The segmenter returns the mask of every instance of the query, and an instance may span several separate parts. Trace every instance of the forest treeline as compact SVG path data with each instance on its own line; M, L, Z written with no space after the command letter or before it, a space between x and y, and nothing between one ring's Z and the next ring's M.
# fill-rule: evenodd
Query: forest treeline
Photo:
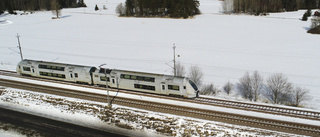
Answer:
M200 14L199 5L200 5L198 0L126 0L125 7L125 16L146 17L161 17L182 18L180 17L186 18L191 17L195 15Z
M258 15L267 13L272 12L294 11L296 11L300 9L316 9L320 7L320 0L233 0L233 12L236 13L246 13Z
M16 10L25 11L31 11L48 10L52 10L52 3L54 2L58 3L59 7L62 8L71 8L82 7L86 7L86 5L84 2L84 0L0 0L0 14L4 13L4 11L7 11L12 14L15 13L12 11Z

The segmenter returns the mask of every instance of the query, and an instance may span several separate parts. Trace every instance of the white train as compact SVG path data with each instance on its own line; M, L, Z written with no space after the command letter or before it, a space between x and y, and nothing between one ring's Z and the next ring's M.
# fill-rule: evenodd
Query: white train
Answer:
M97 69L97 67L66 64L60 63L40 61L30 60L22 60L17 66L17 73L21 75L52 79L65 81L72 82L82 83L94 85L103 85L105 86L107 82L109 87L152 93L169 95L182 96L188 98L193 98L198 97L198 88L195 83L186 77L177 77L169 75L158 74L132 71L112 69L102 69L104 68Z

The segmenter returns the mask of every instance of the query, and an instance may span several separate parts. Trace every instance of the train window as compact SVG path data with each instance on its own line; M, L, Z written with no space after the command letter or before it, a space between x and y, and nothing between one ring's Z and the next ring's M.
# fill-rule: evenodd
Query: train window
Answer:
M162 90L165 90L165 85L162 85Z
M78 78L78 74L76 73L74 73L74 75L77 79Z
M155 78L149 77L138 76L134 75L122 74L119 76L123 79L137 80L142 81L151 82L155 82Z
M106 81L106 77L102 76L100 77L100 81ZM110 80L110 78L108 76L107 79L108 83Z
M190 85L192 86L195 91L198 91L198 87L196 85L193 81L189 80Z
M65 68L64 67L56 66L46 65L40 64L39 63L38 68L44 69L48 69L55 70L64 71Z
M179 91L179 86L175 85L168 85L168 89L172 90L176 90Z
M38 73L42 76L54 77L59 78L65 78L65 75L63 74L52 73L44 72L40 72Z
M144 85L138 84L134 84L134 88L142 89L155 91L155 86Z
M143 77L137 76L137 80L143 81L144 80Z
M23 67L23 70L26 71L31 71L30 67Z
M131 78L132 80L136 80L137 78L137 76L132 75Z
M70 77L73 78L73 76L74 75L70 74Z
M126 75L125 74L124 79L130 79L131 76L130 75Z
M184 86L184 89L186 89L186 86Z

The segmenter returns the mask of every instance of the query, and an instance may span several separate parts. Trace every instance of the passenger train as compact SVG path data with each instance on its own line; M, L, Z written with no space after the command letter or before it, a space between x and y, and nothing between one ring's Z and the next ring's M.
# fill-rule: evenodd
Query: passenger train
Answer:
M17 73L21 75L37 77L57 80L87 84L104 86L108 83L108 87L131 90L151 93L168 95L181 96L187 98L194 98L198 97L199 91L197 86L193 81L186 77L181 77L169 75L149 73L114 69L106 69L102 68L98 69L92 66L88 66L76 65L60 63L30 60L24 60L19 62L17 66Z

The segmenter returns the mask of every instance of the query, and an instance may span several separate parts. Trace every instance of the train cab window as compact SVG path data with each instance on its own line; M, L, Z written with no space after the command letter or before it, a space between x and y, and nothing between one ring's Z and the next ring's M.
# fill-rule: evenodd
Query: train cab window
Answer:
M23 67L23 70L26 71L31 71L30 67Z
M74 75L77 79L78 78L78 74L76 73L74 73Z
M179 86L175 85L168 85L168 89L171 90L175 90L179 91Z

